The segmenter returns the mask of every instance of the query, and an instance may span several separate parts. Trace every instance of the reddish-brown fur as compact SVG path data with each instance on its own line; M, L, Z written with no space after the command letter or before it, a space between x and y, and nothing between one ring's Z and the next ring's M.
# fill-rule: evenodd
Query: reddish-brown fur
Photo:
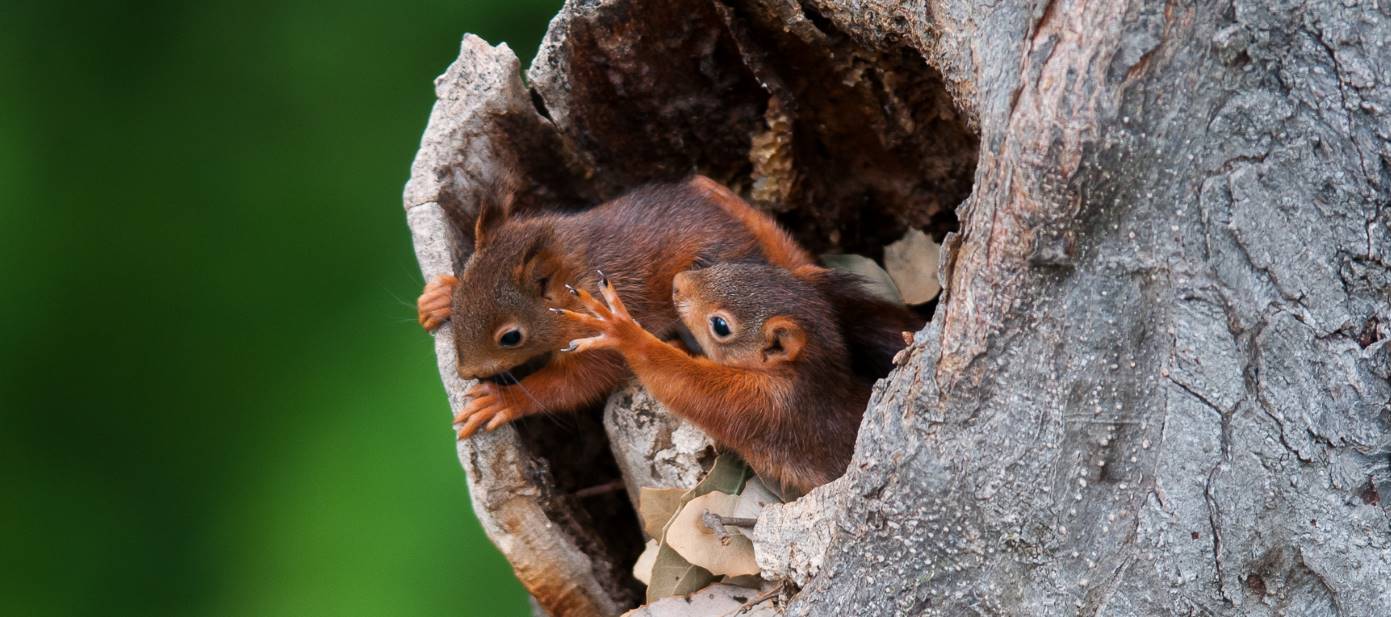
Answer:
M820 342L836 333L849 354L845 363L865 388L890 371L892 355L902 346L899 331L919 329L922 322L900 306L875 299L853 276L824 269L769 217L751 207L729 189L700 175L684 183L648 186L581 213L509 216L506 195L499 195L500 203L483 203L474 227L475 251L458 277L439 277L428 284L418 303L420 324L431 330L451 317L460 376L482 380L468 392L471 400L456 416L461 439L485 426L490 430L513 419L543 411L571 411L601 400L630 373L618 352L598 350L580 354L552 353L587 331L546 311L548 307L580 308L563 284L592 285L596 269L606 271L634 315L655 336L671 337L679 320L671 296L673 278L679 273L702 265L726 263L767 263L791 273L831 306L803 328ZM853 445L858 415L854 423L837 423L822 441ZM524 343L511 349L500 347L497 334L512 326L525 330ZM511 371L538 361L549 357L543 367L516 380L505 379ZM702 387L682 396L695 400L710 394ZM737 423L719 433L738 432L746 427ZM506 385L486 380L500 375ZM744 406L758 403L751 393Z
M840 476L848 464L872 382L857 375L837 321L834 304L819 287L861 283L823 272L795 275L779 267L754 264L721 264L677 275L674 299L688 328L699 341L708 357L693 356L646 331L629 317L619 291L601 285L608 307L581 291L578 295L591 315L566 310L561 313L574 322L597 330L599 335L575 341L576 352L618 349L645 387L672 411L694 422L723 445L740 454L764 478L797 495ZM715 314L725 320L734 333L723 341L712 331L709 321Z
M892 357L901 346L900 332L920 330L925 321L900 304L886 301L869 292L856 275L825 269L769 216L754 209L729 189L705 177L696 177L689 183L754 232L769 263L782 267L801 279L817 287L822 296L833 304L838 323L851 354L851 361L858 375L872 382L892 371Z
M749 204L728 188L704 176L698 176L689 181L689 185L695 188L751 231L757 239L768 262L794 272L807 267L818 268L815 259L769 216L752 208Z
M595 270L610 272L615 285L629 298L633 314L658 336L672 335L678 319L670 300L672 277L696 264L767 260L763 247L791 243L790 238L762 239L757 234L778 231L775 223L709 179L697 177L688 182L645 187L581 213L508 217L507 207L483 203L475 230L475 251L459 276L432 280L418 303L421 324L432 328L450 316L461 377L476 379L498 376L559 349L584 331L546 311L549 306L565 306L573 299L564 292L563 283L591 284ZM549 363L510 386L484 381L469 391L472 400L455 416L465 438L485 424L490 429L516 418L542 411L570 411L598 401L617 386L628 372L615 352L552 357ZM497 334L513 326L525 332L524 343L512 349L501 348ZM723 189L727 198L710 187Z

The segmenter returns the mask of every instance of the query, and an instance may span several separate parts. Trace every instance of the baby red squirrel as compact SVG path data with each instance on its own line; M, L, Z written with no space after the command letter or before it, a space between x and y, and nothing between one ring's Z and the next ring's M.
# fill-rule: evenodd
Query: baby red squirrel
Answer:
M466 438L484 426L489 430L520 417L544 411L573 411L603 399L629 374L620 356L612 351L578 354L553 354L584 331L545 310L575 300L562 288L563 282L589 283L588 276L599 268L614 274L613 284L629 299L628 307L655 335L673 336L679 322L670 296L673 276L698 264L745 261L762 262L790 270L812 265L814 260L768 217L713 180L698 176L683 183L649 185L583 212L512 216L507 192L481 203L474 228L474 250L459 276L442 276L430 281L418 302L419 322L430 330L451 319L460 377L480 380L467 393L471 400L455 415L459 438Z
M682 320L701 347L705 357L694 356L658 338L633 319L616 287L601 275L598 285L607 306L583 290L570 288L590 314L558 308L552 310L576 324L599 333L573 341L564 351L618 350L644 386L660 402L742 456L762 478L781 486L786 494L800 495L841 475L849 464L862 415L873 383L856 370L831 298L839 294L867 295L858 276L809 266L795 272L760 264L719 264L676 274L672 283L672 297Z

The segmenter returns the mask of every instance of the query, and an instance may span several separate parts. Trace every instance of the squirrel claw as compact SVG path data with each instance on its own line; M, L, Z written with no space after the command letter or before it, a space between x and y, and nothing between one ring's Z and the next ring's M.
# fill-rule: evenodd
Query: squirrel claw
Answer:
M607 334L598 334L598 335L574 340L570 342L568 347L560 351L577 352L583 352L593 350L614 348L620 344L617 339Z

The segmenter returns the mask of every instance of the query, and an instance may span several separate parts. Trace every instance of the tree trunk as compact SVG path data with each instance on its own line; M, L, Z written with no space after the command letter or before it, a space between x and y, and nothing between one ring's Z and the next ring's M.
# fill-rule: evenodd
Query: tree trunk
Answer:
M777 216L811 248L879 255L883 245L913 226L945 239L940 304L902 366L876 387L847 476L761 518L756 543L765 573L802 584L783 610L793 615L1058 614L1391 614L1391 105L1391 0L1183 2L796 0L600 0L565 4L523 84L512 52L467 36L459 59L437 83L438 102L406 189L406 204L426 274L449 271L482 180L506 165L528 180L520 207L575 207L605 199L637 183L700 171L732 185ZM600 504L572 493L629 468L593 451L560 453L544 419L460 444L480 520L543 608L554 614L613 614L638 598L627 576L637 532L619 497ZM447 335L439 336L441 370L455 407L462 402ZM622 402L610 405L610 434L621 463L633 447L611 421ZM688 466L700 457L688 451L654 459ZM573 478L550 472L561 465L595 470ZM674 443L644 436L643 449Z

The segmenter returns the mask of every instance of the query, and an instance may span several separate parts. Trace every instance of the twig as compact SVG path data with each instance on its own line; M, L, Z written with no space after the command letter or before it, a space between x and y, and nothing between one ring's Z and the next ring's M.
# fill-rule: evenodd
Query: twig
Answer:
M573 496L577 498L584 498L616 492L627 489L624 483L621 479L580 489L574 492Z
M737 615L744 614L755 606L778 596L786 590L786 581L780 581L775 587L765 592L743 604L733 615Z
M758 520L754 518L726 517L706 510L701 514L702 521L717 537L722 545L726 545L730 542L731 537L726 527L729 526L745 528L753 528Z

